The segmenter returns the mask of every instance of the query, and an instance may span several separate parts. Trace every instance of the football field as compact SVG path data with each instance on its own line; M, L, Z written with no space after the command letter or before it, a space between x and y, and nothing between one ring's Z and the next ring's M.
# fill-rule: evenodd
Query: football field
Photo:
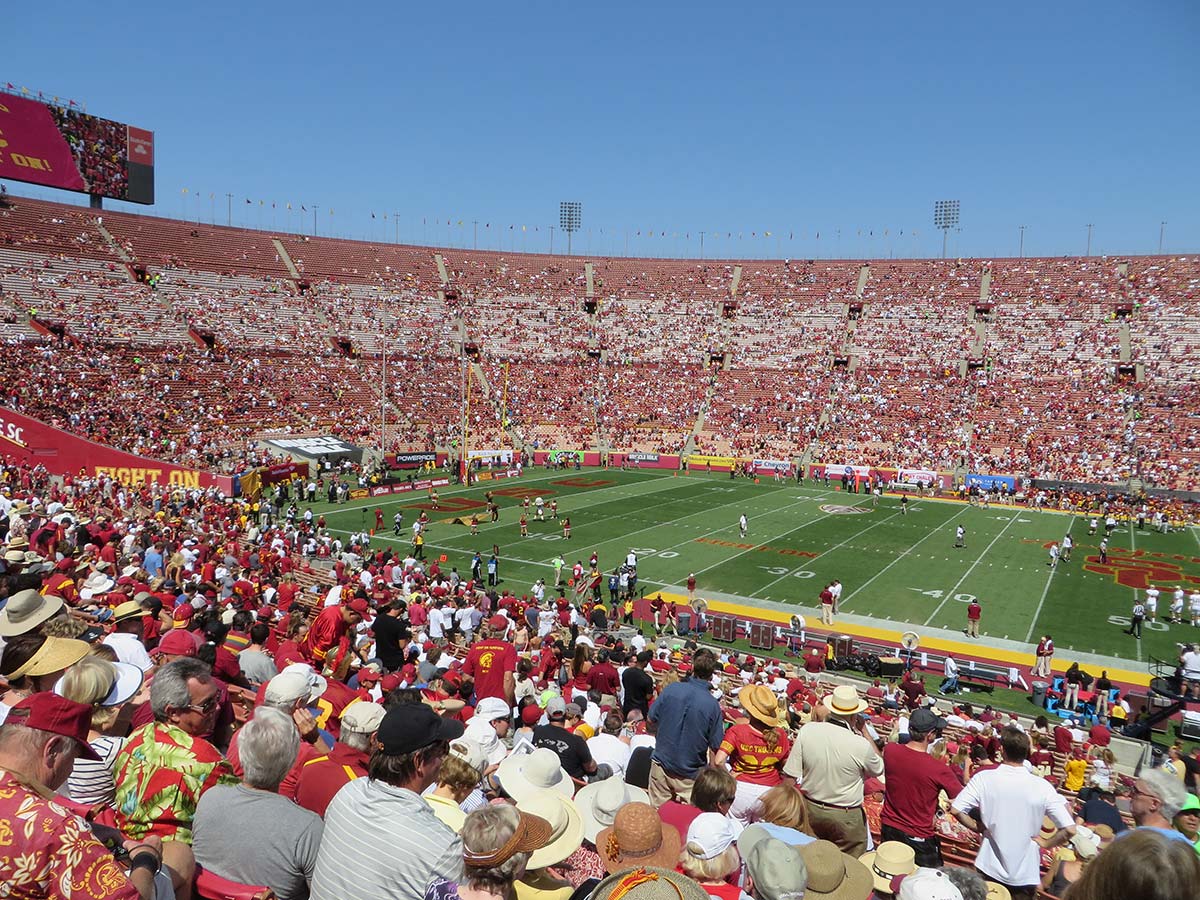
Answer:
M605 580L631 549L638 555L639 582L648 597L657 589L683 592L689 573L696 573L698 597L718 595L745 603L789 604L814 623L819 592L834 577L844 584L841 613L865 617L901 631L914 625L962 633L969 601L977 597L983 606L981 654L990 639L1035 643L1044 632L1052 634L1064 660L1074 651L1123 658L1140 671L1151 656L1175 658L1175 642L1200 639L1200 629L1168 623L1171 595L1179 584L1189 593L1200 586L1200 536L1194 528L1163 535L1122 523L1109 539L1107 563L1100 563L1098 544L1104 528L1089 536L1087 518L1015 506L972 507L963 503L911 498L905 514L898 497L884 496L875 506L869 496L791 481L729 479L727 475L613 470L552 471L530 468L522 479L485 482L468 489L442 488L438 511L422 493L352 501L340 507L313 506L326 514L330 529L343 534L372 527L376 508L382 509L387 529L373 538L372 546L411 547L411 523L423 508L430 516L425 556L467 575L474 550L486 559L497 545L501 586L521 596L539 576L552 584L551 560L560 552L569 567L597 552ZM1124 633L1133 602L1152 586L1161 590L1157 623L1147 623L1141 641ZM519 535L522 498L544 497L547 521L536 521L531 505L528 538ZM1075 543L1072 558L1050 568L1048 547L1070 533ZM560 517L570 516L573 536L567 541L549 512L549 501L557 500ZM490 490L501 507L499 523L490 523L483 496ZM454 520L479 515L479 536ZM404 510L403 534L393 535L393 514ZM955 530L965 528L965 547L955 548ZM748 517L748 534L740 536L739 515Z

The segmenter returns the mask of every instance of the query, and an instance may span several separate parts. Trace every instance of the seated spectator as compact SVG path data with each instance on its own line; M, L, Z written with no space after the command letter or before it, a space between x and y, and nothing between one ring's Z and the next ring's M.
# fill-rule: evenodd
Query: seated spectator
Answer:
M323 829L320 816L295 804L278 793L281 780L293 766L301 739L290 717L279 709L263 708L239 732L239 744L244 776L241 785L219 785L204 793L197 805L193 821L193 847L198 863L218 875L242 884L269 886L280 900L306 900ZM247 835L255 835L253 842L246 840Z
M738 848L745 860L746 881L745 892L754 900L801 900L805 895L808 875L803 858L797 847L769 836L757 841L747 840L745 830L738 840Z
M458 834L461 830L467 815L460 806L478 786L486 763L486 758L480 745L464 736L450 743L449 751L439 770L436 785L432 792L426 794L425 799L439 819Z
M1200 883L1200 859L1187 840L1172 840L1155 829L1138 829L1112 843L1089 865L1070 891L1070 900L1124 900L1131 897L1140 900L1178 900L1195 896L1196 885Z
M600 733L587 739L587 746L598 766L607 764L611 772L623 775L628 764L632 752L629 743L622 739L625 723L620 713L615 710L610 710L602 721Z
M658 813L664 822L673 826L682 834L686 834L693 820L703 812L712 812L727 816L736 798L737 781L726 769L709 765L699 772L693 785L691 803L685 803L675 800L669 800L658 807Z
M715 813L701 813L690 825L685 843L680 855L679 866L683 873L696 880L709 896L723 900L739 900L741 889L727 881L741 866L741 858L736 845L737 835L734 824L728 817Z
M550 827L550 835L530 856L525 875L516 882L516 900L569 900L574 889L562 864L580 848L583 834L582 820L572 800L558 791L544 790L522 799L517 804L519 811L546 821Z
M220 784L237 784L231 768L215 747L199 735L211 731L218 707L218 692L207 665L195 659L179 659L158 668L150 688L150 706L156 720L132 732L115 762L117 819L122 832L140 838L155 836L191 844L191 824L199 799L208 790Z
M350 704L342 714L338 740L328 753L308 759L300 770L294 800L301 806L323 817L330 802L339 789L349 781L367 776L372 743L385 712L383 707L378 704L360 701Z
M67 783L66 794L74 801L88 805L101 804L113 806L115 794L114 765L118 754L124 745L125 738L104 733L116 723L123 706L141 690L144 674L135 666L121 662L114 663L89 655L70 667L56 686L55 691L68 699L87 704L93 709L87 741L100 759L96 760L84 758L77 759Z
M457 882L463 870L463 844L458 835L440 821L420 796L434 781L447 754L450 741L462 735L462 723L440 717L424 703L401 703L388 710L380 724L366 777L351 781L336 794L326 810L324 831L311 886L312 900L343 900L348 897L402 900L422 896L433 878Z
M423 895L426 900L474 900L490 897L513 897L515 882L524 877L531 854L549 841L551 834L549 823L509 805L489 805L474 811L465 817L462 828L462 875L455 879L436 877L431 880Z

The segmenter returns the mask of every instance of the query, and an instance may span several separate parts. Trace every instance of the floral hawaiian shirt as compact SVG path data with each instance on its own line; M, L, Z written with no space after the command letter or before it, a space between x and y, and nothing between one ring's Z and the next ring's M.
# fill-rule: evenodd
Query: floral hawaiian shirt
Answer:
M54 795L42 786L21 780L8 771L0 770L0 896L13 900L135 900L140 895L110 851L96 839L85 822L52 799Z
M120 828L130 838L141 839L149 835L191 843L191 826L196 807L202 794L214 785L239 783L229 764L212 744L200 737L191 736L177 727L161 722L154 722L133 731L115 762L117 815Z

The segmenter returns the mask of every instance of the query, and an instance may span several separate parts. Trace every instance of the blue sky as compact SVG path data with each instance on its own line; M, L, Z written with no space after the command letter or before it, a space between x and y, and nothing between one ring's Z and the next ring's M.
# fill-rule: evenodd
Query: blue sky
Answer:
M950 255L1016 256L1019 225L1025 224L1025 255L1083 254L1092 222L1092 253L1155 252L1164 220L1166 251L1200 250L1200 51L1200 5L1193 0L1127 2L745 4L665 3L318 4L314 3L82 4L51 1L7 10L0 81L86 102L88 111L156 131L157 215L226 221L225 193L233 193L233 224L299 229L301 218L284 205L317 207L321 234L545 252L561 199L585 204L574 250L603 254L700 256L722 256L927 256L941 253L941 235L931 226L934 199L961 199L961 230L949 236ZM13 184L11 191L61 199L61 193Z

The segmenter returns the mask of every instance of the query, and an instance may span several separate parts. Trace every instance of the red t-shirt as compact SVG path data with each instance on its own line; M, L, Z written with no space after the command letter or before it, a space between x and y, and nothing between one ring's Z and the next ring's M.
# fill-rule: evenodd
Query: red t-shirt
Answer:
M927 753L898 744L888 744L883 751L886 787L881 822L914 837L923 838L934 835L933 822L940 790L944 790L951 800L962 791L961 781L950 767Z
M515 647L510 643L495 638L477 642L472 646L464 664L463 671L474 679L477 699L493 697L508 700L504 688L505 673L515 673L518 661Z
M971 621L978 621L981 617L981 606L976 603L971 603L968 607L967 611L968 619Z
M1107 747L1110 743L1111 739L1111 731L1104 725L1098 723L1093 725L1089 732L1090 743L1103 747Z
M1071 730L1061 725L1056 725L1053 730L1053 737L1055 745L1055 750L1060 753L1066 753L1070 751L1073 744L1073 739Z
M343 744L338 743L326 754L311 757L301 767L295 798L297 804L323 817L330 802L339 789L349 781L366 776L369 757L367 753L350 748Z
M727 730L719 748L728 754L732 773L740 781L773 787L781 782L780 767L789 754L791 746L789 739L781 729L774 729L779 740L775 748L768 748L764 737L749 724L737 724Z

